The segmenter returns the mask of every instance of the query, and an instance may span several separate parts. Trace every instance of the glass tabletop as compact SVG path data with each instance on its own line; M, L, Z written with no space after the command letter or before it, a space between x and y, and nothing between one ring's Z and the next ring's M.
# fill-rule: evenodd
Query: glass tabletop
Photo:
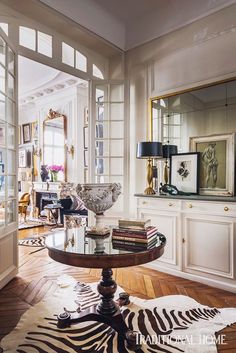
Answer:
M70 254L93 255L105 256L108 255L117 255L135 253L146 252L156 248L164 244L166 240L164 235L157 233L156 237L149 243L142 243L134 241L130 241L128 242L123 240L119 241L112 240L112 227L109 234L105 236L95 235L88 235L85 227L80 227L78 228L66 229L54 232L54 233L46 238L46 245L49 250L52 250Z

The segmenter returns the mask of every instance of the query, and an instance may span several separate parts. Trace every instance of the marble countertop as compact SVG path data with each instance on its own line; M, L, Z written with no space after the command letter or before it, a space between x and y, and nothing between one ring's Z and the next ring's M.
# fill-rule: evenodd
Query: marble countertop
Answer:
M161 195L157 194L151 195L146 195L142 193L138 193L133 195L136 197L140 197L154 198L169 199L180 199L187 200L206 201L210 201L217 202L215 201L228 202L236 202L236 196L220 196L200 195Z

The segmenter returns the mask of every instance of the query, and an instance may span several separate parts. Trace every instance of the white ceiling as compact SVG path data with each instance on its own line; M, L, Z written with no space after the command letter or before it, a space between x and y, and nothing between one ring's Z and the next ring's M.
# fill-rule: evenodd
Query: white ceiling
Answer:
M18 88L19 94L20 104L23 104L34 101L38 98L51 94L55 92L66 88L73 85L80 85L87 86L87 82L83 80L63 72L61 72L53 68L39 63L21 56L19 56L18 63L18 69L19 73L18 82Z
M53 8L90 30L114 44L120 48L126 50L158 37L212 13L222 8L230 5L236 2L236 0L66 0L39 0Z

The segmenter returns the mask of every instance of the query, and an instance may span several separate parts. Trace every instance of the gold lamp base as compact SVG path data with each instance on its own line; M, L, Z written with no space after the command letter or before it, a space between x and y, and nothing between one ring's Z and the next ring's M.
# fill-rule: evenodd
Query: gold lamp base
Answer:
M148 187L144 190L144 194L148 195L152 195L156 193L155 192L152 186L153 175L152 168L152 162L151 158L148 158L147 173L147 179Z
M151 195L155 194L155 192L153 188L149 186L150 187L148 187L144 190L144 194L147 195Z

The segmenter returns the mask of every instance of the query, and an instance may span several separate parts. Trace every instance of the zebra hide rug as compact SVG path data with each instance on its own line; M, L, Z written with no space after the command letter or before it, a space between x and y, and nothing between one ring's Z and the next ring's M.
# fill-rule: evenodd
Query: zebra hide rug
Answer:
M130 353L124 343L112 329L104 324L91 322L77 324L65 329L57 329L55 315L62 313L65 306L67 310L76 310L78 301L84 309L95 303L99 300L96 290L96 283L87 286L87 291L82 296L75 288L76 281L68 276L69 280L67 286L63 286L63 279L54 295L46 298L28 310L22 317L16 328L8 335L3 338L1 345L5 353L84 353ZM217 309L204 306L189 297L178 295L173 295L147 300L131 297L131 303L121 309L129 327L140 332L143 336L142 348L136 353L216 353L215 333L236 321L236 308ZM122 292L122 288L118 287L117 293Z

